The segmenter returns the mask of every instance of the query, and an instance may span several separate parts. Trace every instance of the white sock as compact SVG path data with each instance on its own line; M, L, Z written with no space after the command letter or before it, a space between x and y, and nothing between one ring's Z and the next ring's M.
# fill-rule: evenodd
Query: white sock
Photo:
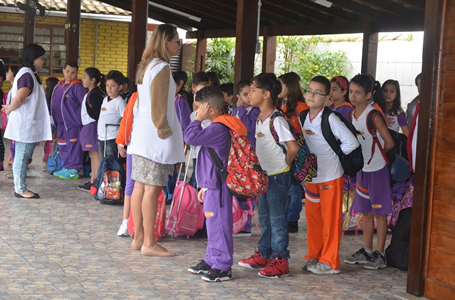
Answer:
M128 219L124 219L122 223L123 224L124 223L128 223Z

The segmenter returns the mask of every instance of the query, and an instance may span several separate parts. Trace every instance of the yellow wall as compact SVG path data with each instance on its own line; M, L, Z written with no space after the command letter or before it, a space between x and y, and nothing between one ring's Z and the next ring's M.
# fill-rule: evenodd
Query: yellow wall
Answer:
M82 78L83 70L89 67L97 67L102 73L106 74L111 70L116 70L120 71L127 77L128 45L129 23L108 21L100 21L88 19L81 19L80 50L80 59L79 78ZM43 18L37 17L36 21L38 25L43 24L61 25L63 28L66 18L58 17L47 17ZM19 23L23 23L23 16L16 14L0 13L0 21L5 21ZM5 83L3 90L7 91L10 87ZM98 22L98 31L95 29ZM43 84L46 79L43 75Z

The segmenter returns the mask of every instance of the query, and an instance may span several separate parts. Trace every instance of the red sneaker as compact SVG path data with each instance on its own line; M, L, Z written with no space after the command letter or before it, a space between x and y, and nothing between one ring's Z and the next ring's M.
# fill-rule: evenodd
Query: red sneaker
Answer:
M262 256L259 252L255 251L255 252L250 258L244 259L239 260L238 264L243 267L248 268L254 269L255 268L262 268L266 266L270 263L270 259L267 259L263 257Z
M262 270L258 272L258 275L262 277L269 278L278 278L282 277L289 276L289 265L287 260L278 255L277 254L273 260L272 259L269 265Z

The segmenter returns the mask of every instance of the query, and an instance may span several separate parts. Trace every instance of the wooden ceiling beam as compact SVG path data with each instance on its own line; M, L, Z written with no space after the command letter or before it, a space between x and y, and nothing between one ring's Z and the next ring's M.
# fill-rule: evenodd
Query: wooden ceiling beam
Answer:
M411 8L425 12L425 4L426 0L390 0L392 1L401 4L406 7Z
M402 5L400 5L393 1L384 0L380 1L374 0L362 0L362 4L365 5L369 5L371 8L380 10L384 12L401 18L402 17L406 17L416 12L411 11L411 9L407 9ZM422 16L423 18L423 13L419 12Z
M380 19L389 16L381 11L375 11L375 10L368 7L362 5L352 0L331 0L332 4L333 3L331 8L329 9L335 8L339 9L356 14L360 16L368 19L369 20Z
M327 8L323 6L313 3L314 2L295 0L291 0L291 1L295 7L295 5L303 7L304 9L308 9L311 11L316 10L330 17L342 20L354 22L359 20L358 15L339 9L334 10L333 8Z
M316 11L308 12L309 11L304 11L295 5L292 1L286 0L282 0L278 1L274 0L262 0L262 7L261 12L268 12L272 14L276 14L280 16L286 15L290 19L296 22L301 22L305 19L309 19L313 20L317 22L329 22L329 17Z
M275 24L279 23L276 21L285 21L282 17L278 16L275 14L270 14L270 13L266 11L267 12L261 12L261 23L263 20L265 24L261 24L264 25L271 24ZM223 9L232 9L232 7L237 7L237 3L236 1L224 0L209 0L209 2L212 2L221 7L223 7ZM234 21L236 17L236 10L233 15ZM235 3L231 5L231 2Z

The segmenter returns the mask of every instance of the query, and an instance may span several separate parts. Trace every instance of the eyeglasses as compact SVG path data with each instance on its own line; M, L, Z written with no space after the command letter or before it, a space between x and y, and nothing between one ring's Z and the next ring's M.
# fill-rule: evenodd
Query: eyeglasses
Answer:
M311 95L314 96L322 97L323 96L327 96L327 94L325 94L318 92L314 92L310 90L307 90L306 93L307 96Z

